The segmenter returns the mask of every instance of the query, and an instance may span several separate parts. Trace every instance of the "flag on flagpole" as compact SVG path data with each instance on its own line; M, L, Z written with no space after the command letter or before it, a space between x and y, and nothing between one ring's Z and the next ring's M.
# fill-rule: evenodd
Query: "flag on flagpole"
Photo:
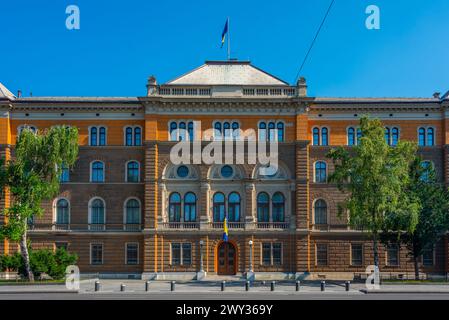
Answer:
M227 19L222 33L221 42L221 48L222 48L225 42L226 37L228 32L228 19Z
M227 218L225 217L223 225L224 229L223 234L223 241L227 242L228 240L228 231L227 222Z

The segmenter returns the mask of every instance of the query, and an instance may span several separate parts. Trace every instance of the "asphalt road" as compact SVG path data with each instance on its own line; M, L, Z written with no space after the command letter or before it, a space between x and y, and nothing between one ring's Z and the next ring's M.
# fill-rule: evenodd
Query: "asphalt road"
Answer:
M112 300L195 300L219 300L223 301L228 300L449 300L449 293L374 293L370 294L356 293L314 293L308 292L300 293L264 293L260 292L256 293L238 293L234 292L224 293L213 293L209 292L199 293L174 292L166 293L118 293L120 292L108 293L103 293L5 293L0 293L0 300Z

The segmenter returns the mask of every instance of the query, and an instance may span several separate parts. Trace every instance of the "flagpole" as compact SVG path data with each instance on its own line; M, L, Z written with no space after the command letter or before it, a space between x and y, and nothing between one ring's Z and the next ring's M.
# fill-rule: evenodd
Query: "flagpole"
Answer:
M231 53L230 48L230 35L231 37L230 28L230 21L229 16L227 20L228 28L228 35L227 56L229 61L230 59L230 51Z

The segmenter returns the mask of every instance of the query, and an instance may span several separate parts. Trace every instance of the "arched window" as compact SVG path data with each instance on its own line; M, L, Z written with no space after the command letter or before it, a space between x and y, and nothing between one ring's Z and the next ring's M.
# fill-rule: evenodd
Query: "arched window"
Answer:
M56 204L56 224L68 224L69 222L69 204L67 200L63 199L59 199Z
M319 146L320 144L320 129L318 128L313 128L313 145L315 146Z
M127 164L127 174L126 179L127 177L127 182L139 182L139 166L138 162L134 161L129 161Z
M316 201L314 205L314 209L315 225L326 225L327 223L327 205L325 201L321 199L320 199Z
M390 128L385 128L385 139L388 145L391 145L391 132Z
M348 128L347 135L348 145L350 146L354 146L356 143L355 129L353 127L349 127L351 128Z
M278 134L277 138L278 142L283 142L284 140L284 123L280 122L278 123L277 124L277 136Z
M197 199L195 194L191 192L189 192L185 194L184 199L184 221L187 222L195 222L196 220L196 203Z
M259 140L262 141L266 141L267 137L267 126L265 122L260 122L259 125Z
M399 142L399 129L396 127L395 127L391 129L392 135L392 140L391 145L393 146L397 146L398 140Z
M269 129L268 136L268 141L274 141L275 139L275 124L274 122L270 122L268 125L268 131Z
M357 128L357 144L360 144L362 136L362 132L360 128Z
M103 162L100 161L96 161L92 163L91 168L91 182L104 182L104 166Z
M328 129L325 127L324 126L321 130L321 145L323 146L327 146L328 144Z
M181 220L181 197L179 193L172 193L169 198L169 222L180 222Z
M97 144L97 132L98 132L96 127L92 127L91 129L90 127L90 145L92 146L96 146Z
M133 131L132 127L127 127L125 130L125 142L126 146L132 146L133 144Z
M104 203L102 199L95 199L91 202L90 215L90 224L104 224L105 222L105 207Z
M224 137L226 138L230 138L232 136L231 131L231 126L229 122L224 122L223 125Z
M101 146L105 146L106 144L106 128L104 127L100 127L99 130L99 144L97 145Z
M239 123L237 122L233 122L232 125L232 134L234 138L238 138L240 136L240 132L239 128L240 130Z
M223 222L225 217L225 197L223 193L215 193L213 197L213 214L214 222Z
M125 223L128 224L140 224L141 215L140 210L141 212L139 201L135 199L129 199L126 203L126 218Z
M283 194L279 192L278 192L273 195L272 200L272 218L273 222L284 222L285 220L285 199Z
M188 122L188 133L189 141L194 141L194 126L193 122Z
M427 146L434 146L435 144L435 135L434 128L428 128L427 131Z
M233 193L229 194L228 201L228 218L229 222L239 222L240 220L240 215L241 199L239 194L235 192L231 192Z
M140 146L142 143L142 137L141 128L139 127L135 127L134 130L134 145L136 146Z
M179 140L182 141L186 141L186 123L184 122L180 122L179 125Z
M426 146L426 129L424 128L419 128L418 131L418 142L419 146Z
M222 135L222 127L221 123L217 121L216 123L215 121L214 130L214 134L215 140L217 140L221 139Z
M170 125L170 139L171 141L175 141L179 140L177 138L177 123L175 122L171 122Z
M315 183L326 183L327 181L327 167L326 163L322 161L319 161L315 163Z
M258 222L269 222L269 197L267 193L263 192L262 192L258 194L257 201L257 208Z

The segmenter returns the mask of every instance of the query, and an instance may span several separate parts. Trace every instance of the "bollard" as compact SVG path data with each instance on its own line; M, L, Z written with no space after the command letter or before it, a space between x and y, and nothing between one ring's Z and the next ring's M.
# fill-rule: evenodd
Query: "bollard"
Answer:
M296 281L296 291L300 291L300 281Z
M325 291L325 281L321 281L321 291Z
M151 282L147 281L145 283L145 291L148 292L149 291L149 287L150 283Z
M120 291L123 292L124 292L126 288L125 284L121 284L120 287Z
M171 283L170 287L171 291L175 291L175 281L171 281L170 285Z
M250 283L250 281L246 281L245 286L245 290L248 291L249 291Z
M221 291L225 291L225 289L226 281L222 281L221 284Z
M275 281L272 281L271 284L271 291L275 291Z
M345 284L345 289L346 291L350 291L350 281L346 281Z
M95 281L95 291L100 291L101 288L100 281Z

